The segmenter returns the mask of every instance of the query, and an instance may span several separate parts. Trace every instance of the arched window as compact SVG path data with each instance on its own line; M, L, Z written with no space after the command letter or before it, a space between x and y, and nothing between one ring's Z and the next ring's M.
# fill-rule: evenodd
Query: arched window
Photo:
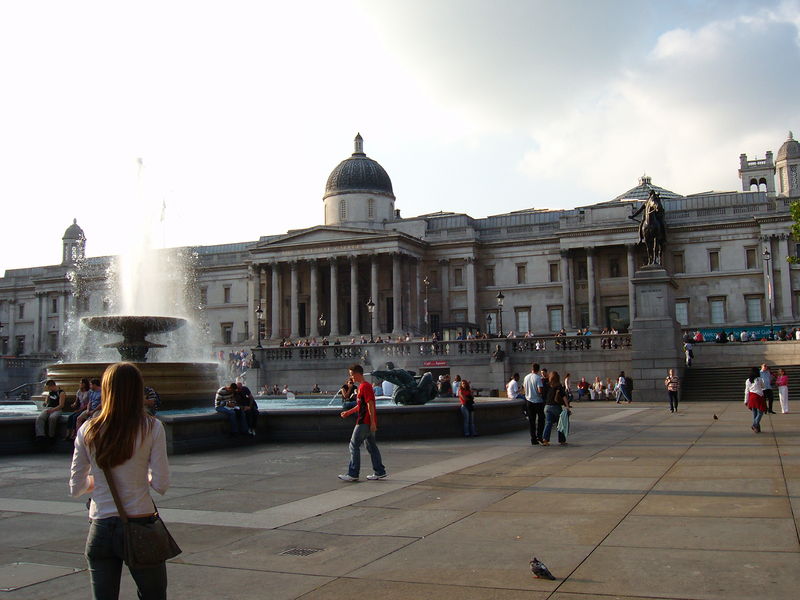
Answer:
M749 191L758 191L759 187L759 185L758 181L754 178L750 179Z
M340 221L342 221L346 220L347 216L347 210L346 201L347 200L344 199L340 200L339 209L339 213Z
M759 181L758 184L758 191L762 191L766 192L767 190L767 183L766 179L762 177Z

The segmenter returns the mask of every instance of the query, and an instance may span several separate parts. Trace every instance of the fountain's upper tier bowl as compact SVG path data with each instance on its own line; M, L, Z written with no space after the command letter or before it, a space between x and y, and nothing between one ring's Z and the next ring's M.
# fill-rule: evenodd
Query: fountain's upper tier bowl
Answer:
M82 317L81 321L93 330L109 333L115 333L130 337L141 337L151 334L164 333L176 330L186 323L186 319L177 317L153 316L108 315L104 316Z

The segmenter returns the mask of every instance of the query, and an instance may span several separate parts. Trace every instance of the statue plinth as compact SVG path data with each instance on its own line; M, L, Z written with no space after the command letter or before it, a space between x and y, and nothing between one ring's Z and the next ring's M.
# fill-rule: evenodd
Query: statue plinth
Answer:
M677 285L672 277L662 266L650 265L637 270L631 281L634 287L635 304L631 326L632 356L632 367L630 375L634 380L634 401L666 401L666 393L663 383L669 369L674 368L678 374L682 374L682 341L680 324L675 320L675 291Z

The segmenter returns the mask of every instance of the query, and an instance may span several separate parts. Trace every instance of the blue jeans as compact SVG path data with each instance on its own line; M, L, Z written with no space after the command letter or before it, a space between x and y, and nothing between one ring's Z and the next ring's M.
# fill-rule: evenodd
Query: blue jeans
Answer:
M545 414L545 425L543 435L543 439L549 442L553 426L557 424L563 408L559 405L546 405L544 410ZM565 442L566 439L563 433L559 431L558 434L558 438L559 442Z
M227 416L230 422L231 429L231 433L235 434L240 433L247 433L248 428L244 411L231 408L225 406L216 407L216 412Z
M476 429L474 421L474 410L470 410L464 405L460 405L460 410L462 415L463 423L463 436L473 436L477 435Z
M756 408L752 409L753 417L753 427L760 428L760 422L763 416L764 412Z
M351 477L358 478L360 473L360 450L362 443L366 442L366 447L370 456L374 473L378 475L384 475L386 471L385 467L382 463L381 455L376 443L375 433L370 430L370 425L364 424L359 424L354 427L349 446L351 457L348 469L348 473Z
M118 516L109 518L92 520L86 542L85 553L89 567L93 600L117 600L119 594L121 571L123 563L123 526ZM129 570L137 586L138 597L142 600L165 600L167 596L167 576L165 562L153 567Z

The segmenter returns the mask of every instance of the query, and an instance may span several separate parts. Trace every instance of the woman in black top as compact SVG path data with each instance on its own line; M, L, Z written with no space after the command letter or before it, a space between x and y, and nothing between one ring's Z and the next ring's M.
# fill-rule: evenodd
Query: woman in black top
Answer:
M559 374L555 371L551 371L548 380L548 388L545 400L545 425L543 433L542 445L548 446L553 425L557 423L564 407L568 410L570 407L564 386L561 383ZM566 445L566 437L560 430L558 433L559 444Z

